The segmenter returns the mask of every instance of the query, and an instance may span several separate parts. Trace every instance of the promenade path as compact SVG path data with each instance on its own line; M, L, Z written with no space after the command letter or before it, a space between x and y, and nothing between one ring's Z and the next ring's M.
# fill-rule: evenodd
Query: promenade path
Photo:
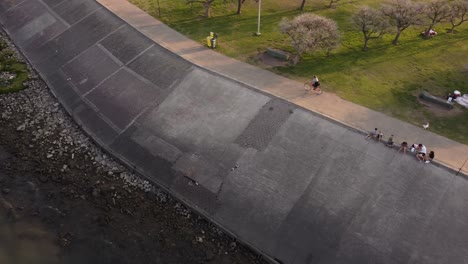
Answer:
M358 130L376 126L408 136L408 141L420 141L437 150L439 156L456 154L466 156L466 146L451 141L375 112L349 103L327 93L319 97L303 96L302 85L249 65L224 57L189 40L124 1L114 0L99 3L93 0L0 0L0 23L46 82L64 107L82 128L104 149L208 218L245 243L267 256L285 263L309 264L314 263L468 263L468 210L464 207L468 196L468 180L443 167L417 162L413 156L400 154L375 142L365 140Z

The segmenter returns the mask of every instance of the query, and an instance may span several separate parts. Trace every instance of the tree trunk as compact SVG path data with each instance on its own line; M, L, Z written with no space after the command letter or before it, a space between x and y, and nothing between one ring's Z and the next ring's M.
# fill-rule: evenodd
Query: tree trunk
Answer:
M367 51L368 48L367 47L369 38L365 37L364 45L362 49L363 51Z
M209 18L210 16L211 18L211 2L205 2L207 3L203 3L203 5L205 9L205 17Z
M424 39L428 39L430 36L430 30L434 27L435 23L433 22L424 32Z
M423 39L428 39L430 34L430 28L428 29L426 29L423 34Z
M292 59L292 65L297 65L299 63L301 56L300 54L295 54L293 58Z
M450 29L447 31L450 33L454 33L454 28L457 27L453 24L452 24Z
M392 40L392 44L397 45L398 44L398 40L401 34L401 30L398 30L396 35L393 41Z
M302 0L301 6L300 6L299 10L302 11L303 11L305 4L306 0Z
M466 21L462 19L459 23L455 23L452 21L450 22L452 27L450 27L452 28L447 31L450 33L455 33L455 27L459 26L464 22Z
M238 5L236 14L238 15L241 14L242 0L238 0Z

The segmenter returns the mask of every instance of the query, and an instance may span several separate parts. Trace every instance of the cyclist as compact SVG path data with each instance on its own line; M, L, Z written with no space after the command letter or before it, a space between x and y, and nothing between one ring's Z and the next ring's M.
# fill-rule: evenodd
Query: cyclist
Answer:
M320 88L320 83L318 78L315 74L313 77L313 80L311 82L313 89L313 90L319 94L323 93L322 92Z

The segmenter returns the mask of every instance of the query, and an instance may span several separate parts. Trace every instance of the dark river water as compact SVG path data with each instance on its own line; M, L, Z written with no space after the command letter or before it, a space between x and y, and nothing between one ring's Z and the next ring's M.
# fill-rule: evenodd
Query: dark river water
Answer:
M54 243L54 236L43 229L40 225L28 222L11 222L11 217L7 217L8 211L3 208L0 212L0 263L5 264L17 264L46 263L59 263L58 254L59 248Z
M59 249L56 245L55 240L55 235L48 232L38 223L34 222L34 217L20 216L22 208L15 205L21 201L25 197L14 197L10 189L5 187L9 185L9 180L13 177L7 177L3 166L6 159L13 156L0 146L0 264L6 264L59 263L58 256ZM19 178L22 175L12 175Z

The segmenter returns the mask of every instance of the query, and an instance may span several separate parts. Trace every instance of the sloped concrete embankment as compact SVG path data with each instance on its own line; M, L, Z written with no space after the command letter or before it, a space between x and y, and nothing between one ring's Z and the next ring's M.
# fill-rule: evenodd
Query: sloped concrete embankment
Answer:
M66 109L88 134L104 148L148 178L162 186L241 239L266 254L287 263L462 263L468 260L468 254L463 246L468 241L461 230L468 230L466 210L463 205L468 195L468 182L442 169L415 162L412 158L363 139L361 135L281 100L256 92L233 81L213 74L195 66L155 44L92 0L0 0L0 21L8 33L45 80Z

